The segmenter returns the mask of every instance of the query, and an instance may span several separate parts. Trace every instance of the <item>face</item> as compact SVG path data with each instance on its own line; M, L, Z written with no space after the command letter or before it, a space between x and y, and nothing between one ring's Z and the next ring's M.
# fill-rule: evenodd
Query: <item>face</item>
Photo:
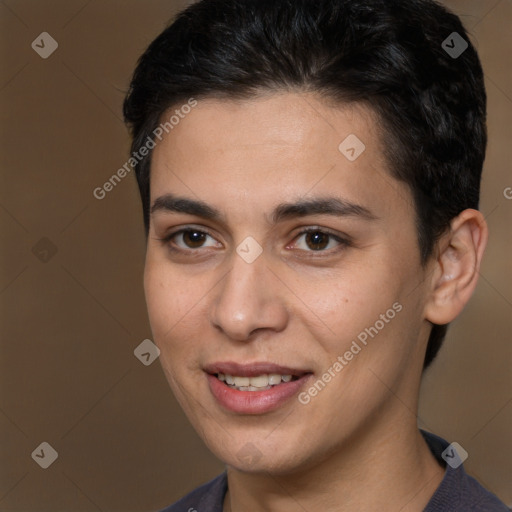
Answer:
M249 101L203 100L178 123L153 150L150 185L152 210L145 271L145 292L154 340L161 351L160 360L169 384L189 419L211 450L229 465L242 470L289 473L342 450L365 432L392 427L404 414L404 402L414 408L428 330L424 316L426 271L420 263L413 203L409 189L387 172L376 120L371 111L361 106L329 106L312 94L286 93L263 96Z

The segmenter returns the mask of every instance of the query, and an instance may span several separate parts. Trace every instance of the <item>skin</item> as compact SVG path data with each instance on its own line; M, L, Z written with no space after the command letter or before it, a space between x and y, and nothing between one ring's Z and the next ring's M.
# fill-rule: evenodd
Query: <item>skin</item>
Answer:
M154 148L151 171L151 204L166 193L206 202L226 217L220 221L159 209L151 214L144 282L150 322L166 377L187 417L213 453L227 464L229 489L223 511L419 511L423 510L444 475L418 430L416 417L423 360L431 322L448 323L460 313L474 289L487 236L486 222L477 210L464 210L452 223L427 265L421 266L412 197L406 185L392 178L387 170L374 113L362 105L328 105L312 93L289 92L266 94L247 101L203 100ZM305 406L294 397L279 409L265 414L239 414L222 409L210 392L203 366L218 361L254 362L266 361L314 372L314 382L351 346L352 341L398 301L403 309ZM269 221L273 208L280 203L332 195L368 208L374 216L373 221L355 215L333 216L319 214L289 218L274 225ZM353 132L367 147L355 161L349 161L337 148ZM264 250L250 265L235 250L250 235ZM328 236L319 250L313 237L299 233L309 226L351 240L347 246ZM163 242L165 236L186 227L208 233L199 241L182 234ZM243 459L244 450L251 450L256 456Z

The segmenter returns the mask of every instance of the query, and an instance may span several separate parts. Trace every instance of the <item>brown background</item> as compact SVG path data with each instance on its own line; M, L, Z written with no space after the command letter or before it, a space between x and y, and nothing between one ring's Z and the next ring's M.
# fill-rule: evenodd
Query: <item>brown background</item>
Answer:
M143 339L150 338L142 287L144 240L140 206L134 176L127 176L103 201L93 197L92 190L101 185L127 160L129 141L121 116L121 103L137 58L185 1L157 0L3 0L0 4L2 67L0 82L2 124L0 215L2 234L2 270L0 276L2 339L0 358L0 430L1 436L0 511L150 511L163 507L223 470L223 465L209 453L187 421L170 392L158 362L146 367L132 353ZM459 319L453 324L440 358L425 376L419 418L420 425L460 444L469 452L466 468L511 507L512 503L512 403L511 360L512 274L510 265L512 248L512 200L505 199L504 188L512 186L511 164L512 86L510 61L511 49L512 0L453 0L446 3L461 15L481 56L487 82L490 142L484 172L481 208L490 224L491 237L476 294ZM31 453L42 441L50 442L60 456L46 471L32 460ZM48 59L39 58L30 45L42 31L48 31L60 46ZM45 263L31 251L44 236L58 249L53 256L47 242L40 242L52 257Z

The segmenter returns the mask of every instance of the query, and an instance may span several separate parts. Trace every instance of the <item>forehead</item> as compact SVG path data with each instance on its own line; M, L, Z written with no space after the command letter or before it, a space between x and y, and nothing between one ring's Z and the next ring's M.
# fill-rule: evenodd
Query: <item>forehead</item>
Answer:
M379 140L376 116L370 108L358 103L349 104L329 105L312 93L272 93L245 100L230 100L202 99L170 132L180 137L167 137L167 146L172 147L185 143L192 145L199 151L222 152L253 147L254 151L262 150L261 146L287 146L297 151L316 148L323 151L329 146L336 150L341 138L347 130L358 131L361 138ZM173 107L162 117L165 121L177 107Z
M286 196L301 196L339 192L344 197L359 203L364 202L386 208L395 202L397 194L410 203L410 198L407 189L389 174L383 154L376 115L367 107L360 104L329 106L312 93L275 93L248 100L202 100L174 126L153 151L151 171L151 199L167 192L176 191L235 205L243 198L247 206L262 208L264 204L280 201Z

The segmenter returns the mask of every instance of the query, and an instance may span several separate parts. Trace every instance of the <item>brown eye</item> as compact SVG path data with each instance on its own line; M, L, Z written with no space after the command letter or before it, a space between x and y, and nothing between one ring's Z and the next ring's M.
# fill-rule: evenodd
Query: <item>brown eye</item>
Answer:
M208 232L193 228L185 228L170 234L160 240L172 250L185 252L203 248L204 247L214 247L216 243L212 236ZM209 245L205 245L208 236L213 240Z
M296 239L297 240L303 237L304 241L301 248L299 244L295 244L302 250L306 252L324 252L328 253L332 252L330 249L336 250L338 248L351 245L349 241L337 235L318 228L310 228L300 233ZM334 246L332 243L334 240Z
M324 249L328 244L330 235L319 231L311 231L306 234L305 239L306 243L311 249L316 250L320 250Z
M207 234L197 230L185 230L181 232L182 236L183 234L182 239L187 247L192 248L192 249L201 247L204 242L206 236L208 236Z

